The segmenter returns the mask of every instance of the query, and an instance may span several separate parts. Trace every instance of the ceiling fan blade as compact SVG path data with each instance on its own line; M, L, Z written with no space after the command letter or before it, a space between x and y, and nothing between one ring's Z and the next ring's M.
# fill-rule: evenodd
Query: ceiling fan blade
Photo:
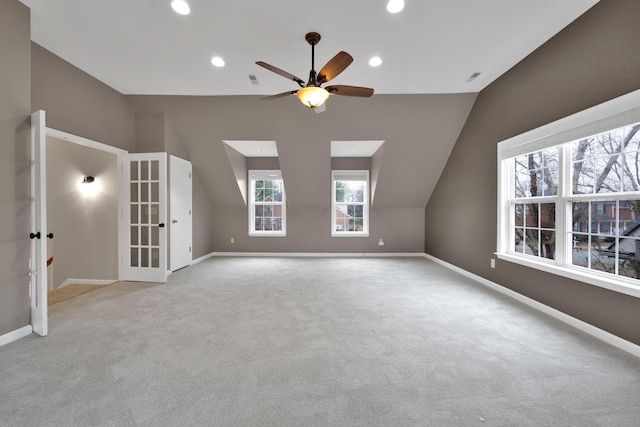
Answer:
M269 100L283 97L292 95L297 93L297 90L293 90L291 91L284 92L277 94L273 95L264 97L260 99L266 100Z
M301 85L304 85L305 83L302 79L276 67L264 62L260 61L256 61L256 64L288 79L296 82Z
M328 86L325 88L329 93L333 94L346 96L365 97L369 97L373 95L375 89L365 87L361 87L344 85L334 85L332 86Z
M320 71L317 78L319 84L328 82L334 78L347 68L353 61L353 57L349 54L347 52L341 51L332 58Z

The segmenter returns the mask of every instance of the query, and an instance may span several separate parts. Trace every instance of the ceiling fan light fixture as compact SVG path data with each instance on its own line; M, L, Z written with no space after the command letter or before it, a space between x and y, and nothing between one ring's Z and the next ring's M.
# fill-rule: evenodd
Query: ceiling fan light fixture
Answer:
M296 95L301 102L305 106L313 109L322 105L326 100L329 96L329 92L322 87L314 86L308 86L298 90Z
M181 15L186 15L190 14L190 8L188 3L184 0L172 0L171 5L172 9L177 13Z
M405 0L390 0L387 4L387 8L388 12L393 13L397 13L403 10L404 6L405 6L404 1Z

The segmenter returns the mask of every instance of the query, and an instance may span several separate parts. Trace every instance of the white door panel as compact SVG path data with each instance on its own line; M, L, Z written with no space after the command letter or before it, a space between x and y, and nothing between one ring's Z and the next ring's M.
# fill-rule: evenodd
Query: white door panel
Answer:
M191 264L192 260L192 167L191 163L187 161L170 155L170 165L169 169L170 177L170 215L171 221L170 226L170 268L172 272Z

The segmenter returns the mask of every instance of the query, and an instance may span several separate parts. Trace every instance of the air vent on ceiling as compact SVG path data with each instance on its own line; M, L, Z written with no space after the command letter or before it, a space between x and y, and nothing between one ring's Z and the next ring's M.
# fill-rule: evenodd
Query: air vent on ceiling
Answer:
M252 84L256 84L257 86L258 82L257 77L254 75L249 75L248 77Z
M467 82L471 82L477 78L482 73L478 72L474 72L466 81Z

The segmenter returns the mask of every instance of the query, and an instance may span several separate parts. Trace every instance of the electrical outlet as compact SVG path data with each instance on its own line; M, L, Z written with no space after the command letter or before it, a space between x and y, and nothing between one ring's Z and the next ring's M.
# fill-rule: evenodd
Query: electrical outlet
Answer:
M383 239L379 239L378 244L380 246L384 246L385 243Z
M490 261L490 265L492 269L495 269L495 259L491 258Z
M230 238L230 243L233 244L235 243L235 238L231 237L233 238Z

